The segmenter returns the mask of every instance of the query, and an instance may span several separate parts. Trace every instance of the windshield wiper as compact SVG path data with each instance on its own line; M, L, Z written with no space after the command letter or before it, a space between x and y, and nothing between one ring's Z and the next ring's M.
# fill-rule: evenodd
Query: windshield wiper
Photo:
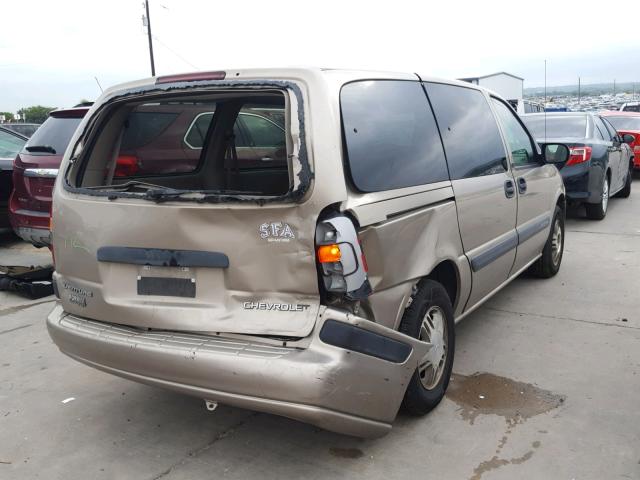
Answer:
M28 146L24 148L29 152L39 152L55 154L57 153L55 149L52 146L48 145L36 145L32 146Z

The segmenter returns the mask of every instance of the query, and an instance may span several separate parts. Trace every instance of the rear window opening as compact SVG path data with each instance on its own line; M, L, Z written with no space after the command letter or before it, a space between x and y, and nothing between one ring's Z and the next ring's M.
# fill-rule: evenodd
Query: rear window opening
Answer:
M91 137L79 143L72 157L78 157L66 175L69 186L100 192L138 194L155 199L189 198L189 194L201 193L193 199L201 199L203 195L233 195L262 197L282 196L292 191L293 177L290 159L294 157L293 142L287 120L289 99L283 91L268 90L257 92L226 92L195 95L166 95L139 100L114 103L96 122Z

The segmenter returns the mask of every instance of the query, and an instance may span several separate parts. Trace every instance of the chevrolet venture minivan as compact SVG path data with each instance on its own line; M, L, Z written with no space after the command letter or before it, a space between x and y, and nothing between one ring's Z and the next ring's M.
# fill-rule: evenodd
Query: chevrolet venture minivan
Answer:
M203 72L152 78L109 89L92 107L75 134L65 154L55 186L52 217L57 305L46 320L50 334L63 353L85 364L128 379L201 397L210 409L221 403L289 417L342 433L365 437L381 436L389 430L401 405L409 412L421 416L435 407L444 396L451 375L455 346L454 324L527 269L544 278L556 275L562 261L566 194L556 165L568 160L568 148L561 144L538 146L511 107L496 95L472 85L406 74L310 69L268 69ZM175 143L175 117L181 115L191 118ZM123 161L132 167L127 175L114 174ZM155 154L141 151L153 143Z

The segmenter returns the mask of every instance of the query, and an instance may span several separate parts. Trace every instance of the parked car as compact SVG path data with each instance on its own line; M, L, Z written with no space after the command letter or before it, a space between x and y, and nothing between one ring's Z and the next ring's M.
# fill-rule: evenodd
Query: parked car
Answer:
M628 103L623 103L620 107L619 111L632 112L640 112L640 102L626 102Z
M60 162L71 137L88 110L87 106L78 108L62 109L51 112L48 118L29 140L15 159L13 170L13 188L9 203L9 219L16 234L26 241L38 247L48 246L50 236L49 225L52 191Z
M591 219L600 220L605 217L610 196L629 197L631 190L632 151L607 119L595 114L580 112L533 114L522 116L523 120L539 142L561 142L569 145L571 154L567 162L558 166L564 180L568 202L585 205L587 217Z
M623 112L619 111L606 111L599 114L606 118L622 136L629 135L626 140L633 151L633 161L635 169L640 169L640 113L628 111Z
M0 229L10 228L8 216L8 205L9 195L12 189L12 172L14 159L27 141L27 137L21 134L0 126Z
M273 69L175 75L126 84L105 92L71 141L54 188L53 217L54 282L59 302L47 319L49 333L62 352L93 367L129 379L198 396L213 410L218 402L285 416L351 435L378 436L388 432L400 406L419 416L433 409L444 396L451 375L455 346L454 324L527 269L542 277L552 277L560 268L564 244L565 193L562 179L553 162L565 162L570 154L565 144L547 144L540 148L511 107L501 98L469 83L425 79L409 74L303 69ZM152 129L150 144L174 143L175 127L158 128L145 109L170 109L179 116L207 103L211 118L182 123L184 139L199 153L189 168L174 169L176 158L148 152L144 168L116 177L117 159L132 153L124 138L141 138Z
M8 129L16 132L27 137L31 137L40 126L40 124L32 123L6 123L1 125Z

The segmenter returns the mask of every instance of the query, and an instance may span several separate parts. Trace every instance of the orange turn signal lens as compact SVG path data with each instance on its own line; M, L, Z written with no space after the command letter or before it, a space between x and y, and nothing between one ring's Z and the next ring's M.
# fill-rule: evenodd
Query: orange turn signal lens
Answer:
M341 259L341 253L339 245L335 244L329 245L323 245L318 248L318 259L320 263L328 263L339 262Z

